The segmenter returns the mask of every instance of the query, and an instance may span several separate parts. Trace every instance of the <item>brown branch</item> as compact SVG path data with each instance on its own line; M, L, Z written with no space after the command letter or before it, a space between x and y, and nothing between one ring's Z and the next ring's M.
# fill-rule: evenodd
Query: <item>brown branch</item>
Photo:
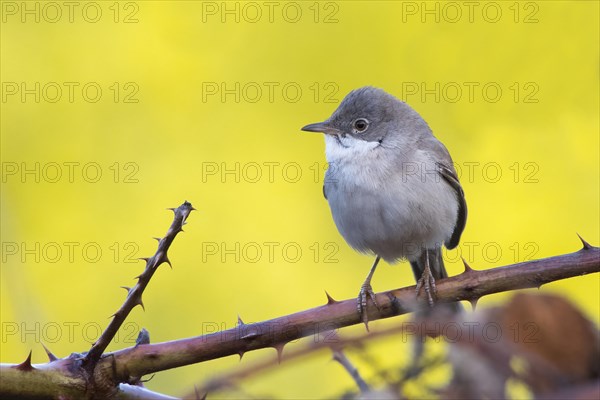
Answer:
M340 363L350 374L352 378L356 380L343 362L336 358L336 353L339 359L344 357L344 350L349 347L362 348L364 340L372 340L397 334L405 329L404 324L383 330L370 332L365 334L355 335L351 337L341 337L334 331L324 332L318 341L312 341L303 346L289 351L280 357L264 359L250 364L246 364L239 368L206 379L197 386L194 386L194 391L181 397L185 399L195 399L199 393L204 395L228 388L236 387L238 381L248 378L277 367L283 363L289 363L295 360L309 356L326 349L330 350L333 354L332 359ZM357 382L360 388L362 386Z
M190 213L194 209L190 203L186 201L182 205L175 209L170 209L174 211L174 219L165 236L161 239L156 238L159 241L157 250L153 256L149 258L145 258L146 264L145 269L142 274L135 278L139 280L133 288L126 288L128 292L127 298L123 304L115 314L113 314L113 318L98 340L93 345L90 350L83 359L83 365L90 372L92 372L96 364L133 308L138 305L144 307L142 299L142 294L156 270L163 263L167 263L171 265L167 255L168 250L176 236L179 232L183 231L182 227Z
M318 341L312 341L308 344L302 347L294 349L283 354L281 359L276 358L263 360L252 364L248 364L236 370L226 372L226 373L206 379L203 383L196 387L193 393L189 393L182 398L189 399L195 398L196 393L200 393L205 394L209 392L213 393L228 387L235 386L238 381L249 378L263 372L276 367L283 363L288 363L294 360L309 356L317 352L327 349L334 352L341 349L362 347L364 342L395 335L406 330L408 326L402 325L398 325L382 330L369 332L349 337L340 337L333 331L325 332Z
M255 324L240 324L235 328L208 335L156 344L140 344L134 347L106 354L98 359L90 377L82 366L83 355L75 353L66 358L56 360L51 357L48 364L32 365L29 358L21 364L0 364L0 398L14 398L57 397L72 398L78 397L119 396L119 383L135 382L139 377L155 372L236 354L242 355L247 351L273 346L281 354L284 345L292 340L311 335L317 335L342 327L361 323L356 307L355 299L338 302L329 297L326 305ZM438 301L443 303L464 300L474 303L482 296L521 288L536 287L554 281L600 271L600 249L584 242L584 248L574 253L482 271L475 271L465 265L465 271L458 276L439 281L437 287ZM188 202L183 204L175 213L175 221L166 237L160 241L157 254L147 261L147 267L138 282L139 289L130 292L123 309L130 311L141 300L141 292L159 264L166 261L166 251L192 209ZM387 318L427 306L426 301L415 302L414 286L376 294L380 310L371 305L368 310L371 320ZM110 342L111 336L103 334L104 340ZM106 342L102 350L94 350L101 355L106 346ZM188 211L178 211L184 206ZM88 353L86 358L92 360Z
M156 270L163 263L167 263L171 265L167 255L167 251L178 233L184 230L182 228L190 213L194 209L190 203L186 201L182 205L175 209L171 208L174 212L174 219L165 236L161 239L157 238L159 242L158 247L154 255L149 258L144 258L146 265L143 273L135 278L139 280L133 288L127 288L128 292L127 298L123 304L113 316L112 320L84 358L83 363L86 367L91 366L92 371L95 364L100 358L133 308L138 305L144 307L142 299L142 294Z
M188 216L194 209L190 203L186 201L176 209L171 208L174 213L174 219L164 238L158 240L158 248L154 255L146 260L145 270L137 278L139 282L132 288L127 288L128 294L126 299L96 343L95 342L88 353L74 353L64 359L58 359L44 346L50 363L38 365L31 365L31 353L23 363L16 365L4 364L0 365L0 398L80 398L86 396L92 398L102 398L112 396L120 398L140 398L139 393L156 398L168 398L159 394L155 394L142 388L129 385L116 385L120 383L129 383L129 380L119 382L113 381L114 374L109 363L105 362L101 363L100 368L96 368L104 352L133 308L140 304L143 308L142 294L157 268L165 262L170 264L167 253L177 234L182 231Z
M235 328L207 335L155 344L142 345L110 353L114 360L115 379L123 382L131 376L140 376L182 366L232 355L242 355L248 351L270 347L281 351L286 343L306 336L315 335L331 330L361 323L356 307L356 299L342 301L329 300L326 305L255 324L239 324ZM466 300L474 304L480 298L485 295L524 288L538 287L550 282L600 271L600 249L584 242L584 248L574 253L520 263L488 270L476 271L465 265L465 271L460 275L439 281L437 285L437 301L442 303ZM376 294L380 310L370 304L368 310L370 321L403 314L425 306L427 302L415 301L415 286Z

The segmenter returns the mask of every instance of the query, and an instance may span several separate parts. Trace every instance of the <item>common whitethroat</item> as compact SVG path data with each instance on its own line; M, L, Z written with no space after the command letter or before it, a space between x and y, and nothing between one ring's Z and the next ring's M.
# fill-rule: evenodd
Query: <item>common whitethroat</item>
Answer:
M326 156L329 166L325 176L323 192L329 204L335 225L348 244L359 252L375 254L376 258L359 292L357 307L363 322L368 323L366 309L368 297L378 306L371 284L371 279L381 258L391 263L406 259L410 262L417 284L417 297L423 287L430 305L434 306L435 280L447 277L440 246L452 249L457 246L466 223L467 211L465 197L448 150L432 133L431 129L421 116L407 104L378 88L364 86L349 93L326 121L303 126L302 131L325 133Z

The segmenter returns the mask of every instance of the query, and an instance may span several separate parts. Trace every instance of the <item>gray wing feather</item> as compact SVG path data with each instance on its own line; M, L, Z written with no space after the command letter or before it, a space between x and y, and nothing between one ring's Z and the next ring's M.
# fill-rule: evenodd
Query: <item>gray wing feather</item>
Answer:
M458 245L462 233L466 225L467 213L467 207L464 192L455 173L454 169L438 162L440 176L450 185L456 193L457 200L459 204L458 213L456 224L452 234L449 240L444 243L449 250L454 248Z
M438 165L440 175L456 193L456 197L459 205L457 219L452 235L445 243L447 249L453 249L458 245L462 233L466 225L467 213L467 207L464 192L461 186L454 168L452 159L448 151L444 145L431 134L422 138L419 142L419 147L429 152Z

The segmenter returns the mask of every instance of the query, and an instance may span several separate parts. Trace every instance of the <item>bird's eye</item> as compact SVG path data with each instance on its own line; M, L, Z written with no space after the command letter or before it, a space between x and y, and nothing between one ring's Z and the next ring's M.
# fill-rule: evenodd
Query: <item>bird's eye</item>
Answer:
M369 121L363 118L358 118L360 119L355 120L353 124L354 129L358 132L363 132L367 129L369 125Z

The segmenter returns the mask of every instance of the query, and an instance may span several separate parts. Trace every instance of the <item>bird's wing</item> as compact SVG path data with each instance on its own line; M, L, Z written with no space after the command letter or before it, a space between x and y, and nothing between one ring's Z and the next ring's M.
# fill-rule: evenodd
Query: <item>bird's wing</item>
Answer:
M467 215L467 207L464 192L461 186L456 173L451 156L444 145L431 134L419 142L419 146L430 153L437 165L439 174L449 185L455 192L458 203L458 214L455 226L451 236L445 243L447 249L454 249L459 243L461 235L466 225Z
M450 239L445 242L445 244L448 249L452 249L456 247L460 241L460 237L466 225L467 213L467 207L463 189L462 188L453 167L450 167L442 163L438 163L439 172L442 177L454 190L459 204L458 211L457 221Z

